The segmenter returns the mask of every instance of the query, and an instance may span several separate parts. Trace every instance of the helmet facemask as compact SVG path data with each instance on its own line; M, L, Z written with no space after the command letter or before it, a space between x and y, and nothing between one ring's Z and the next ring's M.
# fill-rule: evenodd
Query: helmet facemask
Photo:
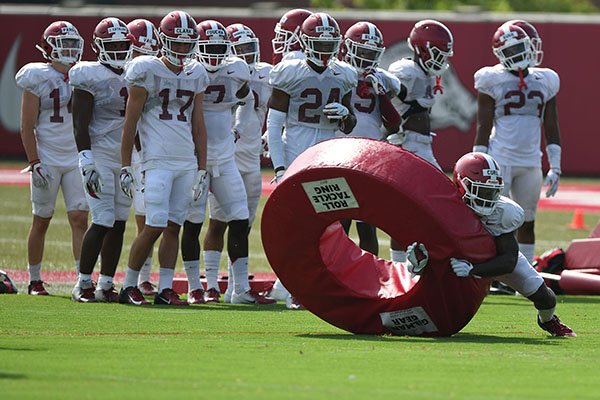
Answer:
M65 65L72 65L80 61L83 51L83 39L77 35L62 35L58 36L49 36L45 39L51 49L50 55L41 49L47 59L58 62Z
M227 40L200 40L198 47L198 57L200 61L208 71L215 71L219 69L224 65L225 61L230 54L231 48L231 42Z
M466 177L459 180L464 190L463 201L480 216L486 216L491 214L494 210L500 198L501 193L504 187L503 182L496 177L491 175L497 175L500 171L488 169L490 170L484 170L484 175L490 176L487 182L478 182Z
M325 67L331 64L337 57L341 42L341 37L327 36L312 37L302 33L301 38L302 45L307 59L316 65L321 67Z
M346 52L345 60L354 67L361 73L367 70L376 68L379 64L385 48L365 43L358 43L348 38L345 42Z
M300 42L298 34L300 27L298 27L292 32L281 28L280 23L277 23L274 32L275 32L275 36L272 40L273 53L278 54L286 54L293 50L297 48Z
M530 66L535 64L536 53L533 53L531 41L529 37L507 41L504 45L493 49L494 53L505 68L512 71L524 70Z
M234 55L242 59L250 66L256 64L260 59L259 43L257 38L248 38L250 39L239 40L232 44L232 51Z
M121 38L117 39L105 39L95 38L95 44L98 50L98 61L102 63L107 64L114 68L122 69L129 60L130 60L132 52L131 41L128 39L125 40Z
M160 35L162 46L161 52L170 63L176 66L181 67L187 63L195 57L198 47L198 42L196 38L173 38L169 37L163 33L160 33Z

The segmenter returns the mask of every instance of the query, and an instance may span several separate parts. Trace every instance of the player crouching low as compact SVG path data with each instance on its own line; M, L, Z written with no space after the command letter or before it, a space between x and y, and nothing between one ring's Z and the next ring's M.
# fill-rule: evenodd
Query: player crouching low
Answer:
M476 214L481 220L486 230L494 237L497 251L496 256L484 262L475 264L467 260L451 258L450 263L455 274L459 277L491 277L512 287L533 302L538 311L537 322L540 327L554 336L576 336L575 332L561 321L555 314L556 300L554 292L546 286L543 279L519 250L514 231L523 223L524 217L523 209L511 199L500 195L504 186L500 168L494 159L488 154L475 152L466 154L458 160L455 166L453 180L463 200ZM426 264L423 260L417 264L413 252L409 248L407 256L411 272L421 273ZM420 249L425 250L423 245Z

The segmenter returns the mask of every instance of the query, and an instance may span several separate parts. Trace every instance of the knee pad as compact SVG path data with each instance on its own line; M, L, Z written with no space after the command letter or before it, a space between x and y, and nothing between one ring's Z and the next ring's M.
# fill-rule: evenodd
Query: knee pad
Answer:
M391 333L405 335L448 336L461 330L475 314L488 290L489 279L459 278L451 271L449 257L465 258L477 263L495 256L494 241L471 210L462 201L455 186L444 174L429 163L404 150L380 141L357 138L338 138L316 144L300 155L292 164L267 201L262 215L261 234L265 252L272 267L287 289L309 310L324 320L340 328L354 333L367 334ZM419 280L412 279L406 269L362 251L344 232L338 221L342 218L360 220L381 228L404 248L414 241L423 242L429 251L429 263Z

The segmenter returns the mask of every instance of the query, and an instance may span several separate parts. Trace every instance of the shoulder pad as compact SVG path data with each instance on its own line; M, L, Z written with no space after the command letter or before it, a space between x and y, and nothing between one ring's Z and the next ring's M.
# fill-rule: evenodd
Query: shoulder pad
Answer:
M502 209L501 226L505 228L507 232L511 232L517 230L524 222L524 211L517 203L510 199L502 196L499 205Z
M19 70L15 76L15 80L17 85L23 89L34 94L39 97L37 90L41 83L47 79L47 76L44 76L43 70L44 63L29 63L24 66Z

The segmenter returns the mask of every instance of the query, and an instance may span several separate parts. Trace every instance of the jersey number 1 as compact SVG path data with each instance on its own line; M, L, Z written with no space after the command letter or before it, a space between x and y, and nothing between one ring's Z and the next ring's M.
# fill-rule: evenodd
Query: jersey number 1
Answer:
M187 101L180 107L179 112L176 119L183 122L187 122L187 118L184 112L191 106L194 96L194 92L188 90L180 89L176 89L176 97L179 98L188 97ZM166 88L159 91L159 96L163 98L162 105L162 111L159 115L159 119L164 120L173 120L173 115L169 112L170 88Z

